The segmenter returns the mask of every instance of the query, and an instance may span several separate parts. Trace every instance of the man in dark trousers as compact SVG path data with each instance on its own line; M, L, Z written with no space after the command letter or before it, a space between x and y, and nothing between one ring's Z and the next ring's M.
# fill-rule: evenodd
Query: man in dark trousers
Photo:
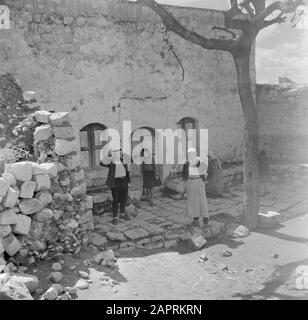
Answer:
M118 205L120 202L120 217L125 219L129 219L125 212L125 208L128 196L128 185L130 182L130 178L127 164L123 164L123 155L120 149L109 151L108 156L104 158L102 154L101 155L100 162L101 166L107 167L109 168L108 175L106 183L111 189L113 200L113 223L116 224L118 223Z

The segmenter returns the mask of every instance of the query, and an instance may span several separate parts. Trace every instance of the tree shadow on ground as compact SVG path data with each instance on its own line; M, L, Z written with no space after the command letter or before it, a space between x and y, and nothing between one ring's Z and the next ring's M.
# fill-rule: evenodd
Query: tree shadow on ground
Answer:
M300 265L308 265L308 258L301 260L295 261L288 264L276 267L272 275L270 280L265 282L263 285L263 289L247 294L242 294L238 293L232 296L239 297L245 300L268 299L291 300L308 300L308 290L298 290L292 287L291 281L293 271ZM282 292L277 292L281 287L285 287Z

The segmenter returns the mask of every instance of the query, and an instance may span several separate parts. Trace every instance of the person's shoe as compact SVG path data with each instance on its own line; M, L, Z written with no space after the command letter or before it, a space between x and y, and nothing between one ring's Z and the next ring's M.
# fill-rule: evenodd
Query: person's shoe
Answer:
M154 206L153 202L150 202L150 207L153 207Z
M124 220L130 220L129 215L128 217L127 213L121 213L120 218Z
M118 222L118 217L113 217L112 224L117 225L119 221Z

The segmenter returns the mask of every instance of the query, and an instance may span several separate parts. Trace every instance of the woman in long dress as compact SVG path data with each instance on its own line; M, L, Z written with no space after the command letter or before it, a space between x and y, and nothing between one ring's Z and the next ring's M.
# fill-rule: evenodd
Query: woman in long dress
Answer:
M207 165L201 158L197 157L196 149L190 148L188 151L188 161L184 165L182 175L183 175L183 179L186 183L187 203L186 210L189 217L193 218L193 222L194 226L199 224L199 218L203 218L203 224L207 225L209 221L209 214L206 195L205 188L205 184L207 173Z
M152 155L148 149L143 149L142 151L142 155L144 159L143 163L141 165L141 171L143 178L143 186L145 190L146 194L146 198L148 202L149 202L151 207L153 206L153 188L158 185L157 184L158 177L156 165L155 164Z

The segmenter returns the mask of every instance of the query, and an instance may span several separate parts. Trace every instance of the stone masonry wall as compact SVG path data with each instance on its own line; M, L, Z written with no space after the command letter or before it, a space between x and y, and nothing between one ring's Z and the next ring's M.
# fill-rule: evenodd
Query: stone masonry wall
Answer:
M0 74L12 71L23 91L36 91L36 99L41 108L50 111L72 111L72 120L76 137L81 128L91 123L100 123L108 127L118 128L122 120L133 120L132 130L142 127L163 128L176 128L178 121L185 117L195 118L198 128L209 128L209 147L224 161L240 161L243 138L243 117L237 88L235 67L231 55L225 52L205 50L170 33L170 40L185 69L185 75L183 83L180 65L162 40L160 19L150 10L132 3L110 0L90 1L23 1L7 1L11 15L11 30L3 30L0 45ZM224 17L221 11L174 7L167 7L187 27L197 32L217 38L220 32L212 29L213 25L224 26ZM254 58L251 68L253 83L255 80Z
M72 129L68 113L56 113L52 114L44 111L36 111L35 116L37 124L34 134L35 143L37 151L38 162L24 161L6 165L0 181L0 259L4 254L8 257L13 257L18 261L32 263L36 258L43 259L50 255L65 252L79 252L84 235L94 229L92 210L93 204L92 197L86 195L86 186L84 180L84 174L76 155L76 140L72 133Z
M257 85L257 102L260 130L260 149L265 146L271 159L277 162L307 163L308 157L308 102L308 86L290 85Z

